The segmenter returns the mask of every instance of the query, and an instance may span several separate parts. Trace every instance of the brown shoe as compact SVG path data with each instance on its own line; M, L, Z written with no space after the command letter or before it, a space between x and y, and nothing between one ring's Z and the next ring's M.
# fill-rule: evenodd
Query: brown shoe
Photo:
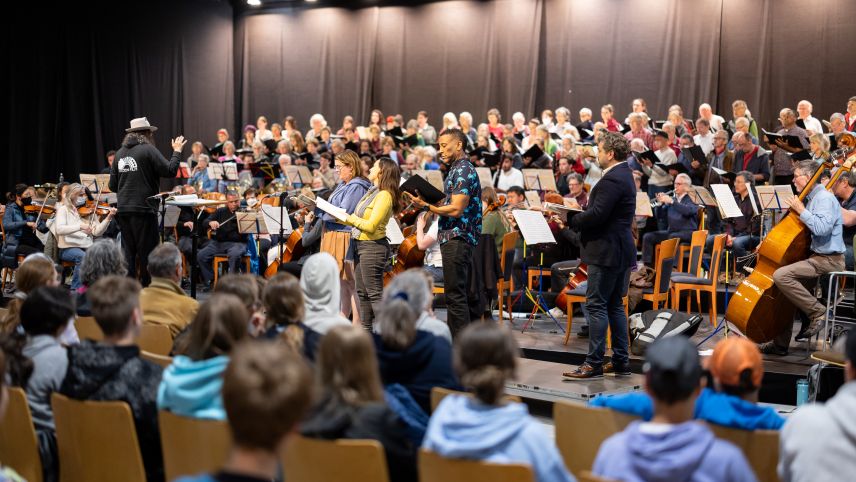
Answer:
M576 380L580 380L603 379L603 370L601 366L596 368L587 363L584 363L575 370L571 372L566 372L562 374L565 379Z
M609 374L613 373L618 376L622 376L631 375L630 369L625 365L616 365L611 361L604 364L602 370L604 374Z

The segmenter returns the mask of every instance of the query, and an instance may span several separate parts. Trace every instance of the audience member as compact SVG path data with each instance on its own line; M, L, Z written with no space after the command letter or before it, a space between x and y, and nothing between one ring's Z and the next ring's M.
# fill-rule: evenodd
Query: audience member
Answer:
M147 267L152 279L150 285L142 290L140 297L140 302L145 324L164 325L169 328L173 337L177 336L195 316L199 306L198 302L186 294L180 285L183 274L183 265L179 249L173 243L165 243L158 246L149 254Z
M340 296L339 269L335 258L328 253L321 252L307 257L299 284L302 293L305 312L303 323L307 329L321 337L334 327L342 325L351 325L350 321L341 314L340 307ZM310 345L313 354L317 345L317 338L313 335Z
M221 393L223 374L227 367L231 351L244 339L249 337L247 321L249 314L240 299L231 294L215 293L201 306L182 341L171 364L164 370L157 394L157 408L187 417L221 420L226 418Z
M395 276L386 287L383 294L383 304L388 305L392 300L397 298L406 301L412 311L419 314L415 327L417 331L425 331L447 340L451 345L452 339L449 327L446 323L436 318L429 313L433 297L428 284L427 275L417 268L413 268ZM374 330L375 334L381 334L382 326L376 323Z
M216 287L214 293L232 294L238 297L244 305L250 316L248 323L248 330L251 336L258 337L264 333L265 321L261 299L261 290L258 282L259 278L253 275L247 274L229 274L220 278Z
M79 266L81 287L77 290L76 308L78 316L92 316L91 308L87 293L89 288L102 278L111 275L124 276L128 273L124 252L116 241L109 239L100 239L87 249Z
M473 397L462 395L450 395L444 398L431 417L423 447L444 457L482 460L497 463L523 463L531 466L538 482L573 481L555 445L544 433L540 423L529 415L526 405L502 400L506 380L514 376L520 350L510 333L492 323L471 324L461 334L455 349L455 368L464 386L473 392Z
M729 442L717 439L707 426L693 420L693 415L701 387L702 372L696 347L684 336L660 338L648 348L644 367L646 391L653 400L653 416L650 421L631 423L624 431L610 437L600 446L592 471L600 477L625 481L672 481L679 480L700 481L704 480L755 481L755 476L741 451Z
M5 376L0 376L0 423L2 423L6 415L6 411L8 407L9 399L9 393ZM0 463L0 481L7 482L13 482L24 481L12 468L5 466ZM4 354L2 350L0 350L0 374L6 374L6 363Z

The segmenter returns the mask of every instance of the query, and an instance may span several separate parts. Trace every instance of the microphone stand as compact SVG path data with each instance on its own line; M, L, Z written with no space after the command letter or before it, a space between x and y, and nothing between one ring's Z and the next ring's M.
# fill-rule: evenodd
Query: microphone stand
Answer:
M199 233L199 224L202 214L205 212L204 209L200 209L191 231L191 236L192 244L190 266L190 296L195 299L196 297L197 262L197 257Z

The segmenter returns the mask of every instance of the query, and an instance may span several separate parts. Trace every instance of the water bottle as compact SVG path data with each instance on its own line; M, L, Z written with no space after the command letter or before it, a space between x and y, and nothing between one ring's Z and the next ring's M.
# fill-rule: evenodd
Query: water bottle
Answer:
M809 388L808 379L799 379L796 383L796 406L800 406L807 403L808 399Z

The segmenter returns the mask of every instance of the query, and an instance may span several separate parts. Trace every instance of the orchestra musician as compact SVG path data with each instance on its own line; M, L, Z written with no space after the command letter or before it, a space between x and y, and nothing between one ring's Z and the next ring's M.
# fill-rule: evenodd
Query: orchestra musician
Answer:
M386 157L382 157L372 166L367 179L372 183L372 187L361 198L352 214L347 217L346 224L352 226L350 249L352 253L357 293L359 298L360 320L367 331L371 332L376 313L380 306L383 292L383 277L386 265L390 255L390 246L386 236L386 226L394 212L399 210L399 196L400 172L398 163Z
M684 243L689 243L693 232L698 229L698 206L688 194L691 188L691 180L688 174L680 173L674 179L674 196L670 196L665 193L658 193L656 199L665 208L667 223L667 229L650 232L643 235L642 261L645 266L653 267L654 254L655 246L666 239L678 238Z
M101 236L107 228L111 220L116 213L116 208L109 208L105 217L99 221L95 210L87 217L82 216L79 211L87 202L87 198L84 187L80 184L74 183L69 185L68 190L62 202L57 205L55 220L51 228L56 237L59 250L59 256L62 261L73 262L75 265L71 285L71 289L75 291L82 286L79 275L79 267L87 248L91 247L95 237Z
M243 257L247 250L247 235L241 234L238 229L238 224L235 218L240 204L240 199L237 193L230 192L226 194L226 205L219 208L206 219L204 223L211 231L211 239L198 253L198 262L203 281L203 291L210 291L214 273L213 266L214 256L228 256L228 268L231 273L239 272Z
M207 170L209 162L209 157L205 154L200 154L197 158L197 162L192 171L188 184L199 188L199 194L207 192L215 192L217 189L217 180L212 180L209 178Z
M483 207L482 228L482 234L488 234L493 236L498 255L502 256L502 242L504 237L512 228L506 216L500 211L502 204L499 200L496 191L493 187L488 186L482 189L482 203Z
M147 269L147 259L149 254L159 242L157 214L150 201L158 192L160 177L175 177L181 161L181 153L186 141L181 135L171 141L173 152L168 162L154 145L154 133L157 129L143 117L131 120L129 128L120 148L116 154L117 161L113 163L109 183L110 191L117 193L118 213L116 217L122 234L122 243L130 277L136 277L138 263L140 270L139 274L143 287L150 283L150 276Z
M34 189L24 184L17 184L13 193L7 193L7 199L9 203L4 213L2 222L6 238L5 250L3 254L4 264L15 267L17 256L24 256L45 250L41 240L35 234L36 230L43 233L48 231L43 219L36 219L37 213L29 213L27 207L32 205Z

